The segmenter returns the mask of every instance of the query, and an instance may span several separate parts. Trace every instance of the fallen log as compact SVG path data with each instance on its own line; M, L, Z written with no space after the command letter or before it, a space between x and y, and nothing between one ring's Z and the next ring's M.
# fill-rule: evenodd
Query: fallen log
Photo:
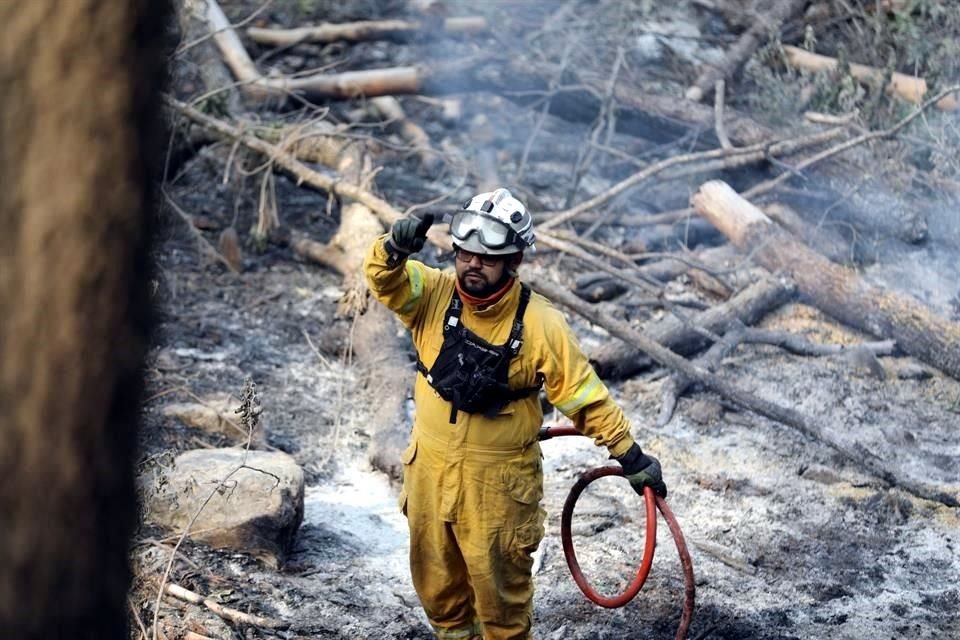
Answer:
M871 475L890 487L898 487L918 497L951 506L960 506L960 496L949 493L939 486L899 476L890 470L890 465L858 443L850 445L840 442L805 415L795 410L761 398L742 389L725 378L714 374L678 355L646 334L631 327L626 323L606 316L594 306L582 301L562 287L541 277L532 276L524 278L533 288L553 301L570 309L624 341L643 351L662 365L679 372L738 406L793 428L809 438L821 442L841 456L851 466Z
M699 314L692 320L697 326L714 333L722 332L734 319L748 325L756 323L765 315L788 301L793 295L793 285L777 278L767 277L748 287L725 302ZM610 341L590 354L590 359L599 376L607 380L625 379L650 366L652 362L642 349L628 342ZM707 338L673 315L668 315L644 327L643 332L653 340L680 355L689 355L704 349L710 343Z
M247 85L255 85L261 77L260 73L255 64L246 51L239 37L216 0L206 0L206 16L213 39L220 51L227 65L238 81Z
M421 127L408 118L399 101L391 96L381 96L370 99L370 104L374 111L385 120L388 128L395 131L405 140L410 143L417 154L424 169L429 172L437 171L442 161L441 157L432 147L429 137Z
M479 33L488 30L488 23L484 17L451 17L436 22L430 21L391 20L363 21L344 23L327 23L290 29L276 29L252 27L247 29L247 35L256 43L280 47L287 47L306 42L315 43L330 43L340 41L360 41L382 39L409 39L416 36L435 37L442 33L448 34Z
M175 2L178 29L182 44L169 56L171 77L168 82L171 92L181 97L216 94L219 104L229 112L239 112L242 108L237 91L230 88L234 81L234 76L225 61L222 51L211 34L212 29L208 5L204 2ZM194 147L191 143L186 149L173 148L174 160L180 155L192 155ZM175 175L171 168L168 175Z
M835 264L812 250L775 224L760 210L721 181L712 181L704 184L692 199L694 209L713 224L742 251L749 252L755 261L771 271L784 273L796 282L800 292L822 311L848 325L879 337L894 339L903 351L960 380L960 326L941 317L926 306L908 295L886 290L866 282L853 270Z
M897 72L893 72L885 88L886 94L896 96L912 104L918 105L923 103L928 92L928 86L925 79ZM838 59L806 51L797 47L785 45L783 49L787 63L804 70L816 72L831 72L836 70L839 64ZM885 72L881 69L856 63L849 63L850 74L858 81L878 86L885 80ZM960 98L952 94L944 97L935 103L936 108L945 111L951 111L960 107Z
M731 79L753 54L762 43L769 39L771 33L778 32L783 23L801 12L806 4L806 0L778 0L757 19L747 31L742 34L734 45L730 48L721 64L709 68L703 72L686 92L687 99L698 102L704 99L714 88L716 81Z

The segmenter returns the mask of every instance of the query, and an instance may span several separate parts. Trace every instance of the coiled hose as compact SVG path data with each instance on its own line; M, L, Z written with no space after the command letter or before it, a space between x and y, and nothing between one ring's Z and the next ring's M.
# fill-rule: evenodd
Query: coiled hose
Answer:
M645 582L651 568L655 551L657 523L656 512L658 508L663 516L673 537L680 559L684 575L685 597L680 622L675 636L675 640L682 640L686 637L692 617L695 599L695 586L692 564L683 536L675 517L664 499L656 496L651 488L645 487L644 494L646 525L644 553L636 574L624 592L616 596L604 596L591 587L580 567L572 541L571 526L574 508L579 497L589 484L599 478L607 476L624 476L620 466L605 466L591 469L581 475L571 489L564 504L561 520L561 539L567 564L575 582L587 598L602 607L615 608L624 606L637 595ZM543 441L558 436L583 435L571 426L547 426L540 429L539 439Z

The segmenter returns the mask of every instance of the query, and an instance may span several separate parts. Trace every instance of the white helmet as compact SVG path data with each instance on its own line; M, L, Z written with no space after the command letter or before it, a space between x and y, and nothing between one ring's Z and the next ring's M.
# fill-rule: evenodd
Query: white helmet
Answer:
M455 213L450 223L450 231L456 245L465 250L473 253L491 255L504 255L520 252L528 249L534 250L534 236L531 216L522 203L511 195L507 189L500 188L492 192L481 193L473 197L463 205L463 210Z

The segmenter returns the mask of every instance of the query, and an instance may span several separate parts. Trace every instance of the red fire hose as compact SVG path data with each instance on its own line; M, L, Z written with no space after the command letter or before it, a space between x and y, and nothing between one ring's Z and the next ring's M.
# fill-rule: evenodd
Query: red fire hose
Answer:
M571 534L571 523L575 505L580 495L592 481L605 476L623 476L620 466L606 466L592 469L582 474L569 492L563 508L561 520L561 538L566 560L574 581L588 599L603 607L616 608L624 606L636 596L645 582L651 568L655 551L657 522L656 509L660 511L667 523L675 543L684 573L685 597L680 622L674 639L681 640L685 639L692 618L695 596L695 587L692 564L681 530L672 512L664 499L656 496L651 488L646 487L644 492L646 523L645 546L642 560L635 576L624 592L616 596L604 596L592 588L583 573L577 560ZM539 439L543 441L558 436L583 435L571 426L547 426L540 430Z

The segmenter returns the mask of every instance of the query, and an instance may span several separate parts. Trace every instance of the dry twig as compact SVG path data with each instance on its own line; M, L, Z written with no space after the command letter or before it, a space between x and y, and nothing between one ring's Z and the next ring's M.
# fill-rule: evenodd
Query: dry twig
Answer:
M199 594L174 583L165 584L164 589L166 593L186 602L203 606L219 616L234 623L272 629L284 629L290 626L289 622L279 621L252 614L242 612L222 605Z
M801 171L825 159L875 139L887 138L893 136L932 106L947 96L960 92L960 85L954 85L943 90L922 104L910 114L892 126L883 130L867 132L836 145L798 163L795 168L797 172ZM775 178L761 183L742 193L744 198L751 198L774 189L792 176L792 172L786 172Z
M254 42L280 47L287 47L306 42L315 43L328 43L340 41L360 41L401 36L411 36L420 32L426 35L435 35L438 30L447 33L477 33L487 30L488 24L484 17L450 17L438 23L402 20L387 20L340 23L322 23L317 25L290 29L248 28L246 33Z

